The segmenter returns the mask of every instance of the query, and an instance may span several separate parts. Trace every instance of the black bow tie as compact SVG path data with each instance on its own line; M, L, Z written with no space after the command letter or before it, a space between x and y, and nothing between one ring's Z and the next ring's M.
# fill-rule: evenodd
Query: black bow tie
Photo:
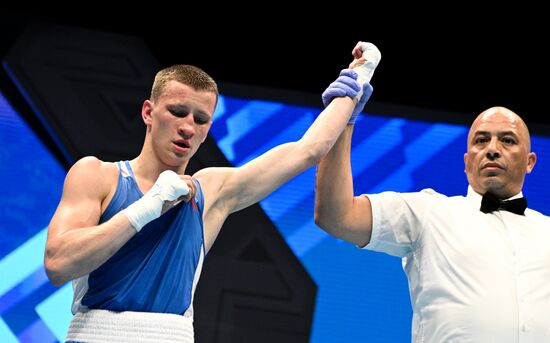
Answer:
M520 215L524 215L525 210L527 207L527 201L524 197L506 201L498 199L494 194L488 192L483 195L480 209L483 213L487 213L499 210L504 210Z

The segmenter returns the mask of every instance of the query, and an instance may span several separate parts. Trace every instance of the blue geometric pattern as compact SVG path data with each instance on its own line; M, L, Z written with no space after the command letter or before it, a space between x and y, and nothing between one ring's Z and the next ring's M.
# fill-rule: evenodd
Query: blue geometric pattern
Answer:
M72 291L70 283L58 288L48 282L42 265L47 225L60 198L65 171L0 93L0 185L3 195L0 199L0 231L3 241L0 247L0 342L63 342L71 315L70 310ZM410 342L411 313L406 280L399 259L381 254L364 251L328 235L314 225L313 218L315 168L311 168L285 185L261 202L261 206L278 228L291 248L314 279L318 288L311 342ZM352 161L356 194L386 190L412 191L430 187L448 195L465 194L467 185L463 163L463 154L466 148L467 126L424 122L400 118L398 113L393 117L370 114L359 117L355 129L352 148ZM279 103L220 96L211 132L226 157L235 165L241 165L279 144L300 139L321 109ZM524 192L531 207L550 215L550 204L543 194L550 192L550 183L546 180L550 170L550 138L535 136L532 140L533 150L537 152L538 160L534 172L527 176Z
M55 295L58 289L49 283L45 274L43 263L44 251L47 231L46 227L60 198L65 171L0 93L0 182L2 193L0 201L0 233L2 240L0 247L0 342L56 342L64 339L65 333L60 337L55 335L54 326L47 324L64 325L63 331L67 329L67 322L59 322L57 312L41 316L37 310L42 302ZM59 305L66 311L70 311L70 298Z

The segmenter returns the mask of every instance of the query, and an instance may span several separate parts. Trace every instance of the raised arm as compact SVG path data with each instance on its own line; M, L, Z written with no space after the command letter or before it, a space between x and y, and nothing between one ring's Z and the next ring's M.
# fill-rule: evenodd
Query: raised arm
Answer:
M372 87L366 82L363 87L364 93L358 104L354 99L362 87L356 82L357 74L348 70L330 85L326 92L332 92L335 98L321 113L299 141L283 144L272 149L257 158L238 168L208 168L198 172L195 176L201 183L205 196L205 208L204 212L205 226L205 242L208 250L214 241L225 218L231 213L251 205L264 198L289 180L317 163L324 155L328 153L346 126L352 114L360 111L372 93Z
M352 172L350 160L353 125L348 125L332 149L321 161L317 169L315 203L315 223L331 235L361 246L367 245L370 240L372 228L372 209L368 197L364 196L354 197ZM355 60L350 64L350 68L356 68L365 62L362 47L363 42L359 42L352 52ZM370 69L367 77L369 81L374 69ZM378 61L380 56L378 51Z
M372 228L372 211L369 199L365 196L354 196L352 173L350 158L353 126L349 125L329 153L322 159L317 169L315 199L315 223L329 234L360 246L366 245L370 240Z
M216 238L223 223L229 214L249 206L264 198L290 179L317 163L322 156L328 152L345 126L355 105L351 98L339 98L323 111L299 141L280 145L270 150L239 168L205 168L194 175L200 182L204 193L205 205L203 214L204 222L205 245L208 251Z

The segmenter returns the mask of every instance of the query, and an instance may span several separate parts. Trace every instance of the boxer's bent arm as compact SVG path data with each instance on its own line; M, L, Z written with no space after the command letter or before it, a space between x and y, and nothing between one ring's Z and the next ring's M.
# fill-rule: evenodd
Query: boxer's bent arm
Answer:
M45 254L45 266L47 274L53 284L60 285L68 281L89 273L100 266L120 249L136 232L126 215L119 213L106 222L98 225L101 212L101 205L117 178L109 177L109 173L117 172L113 168L109 169L108 164L93 157L87 157L80 160L71 168L66 177L61 200L49 225Z

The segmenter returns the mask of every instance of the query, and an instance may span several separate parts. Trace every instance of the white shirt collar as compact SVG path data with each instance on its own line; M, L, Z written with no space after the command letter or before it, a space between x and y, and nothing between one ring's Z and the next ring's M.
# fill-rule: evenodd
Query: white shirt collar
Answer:
M469 184L468 187L466 198L473 203L477 205L480 205L482 200L482 195L473 190L473 188ZM519 193L505 200L510 200L523 197L523 194L521 190Z

